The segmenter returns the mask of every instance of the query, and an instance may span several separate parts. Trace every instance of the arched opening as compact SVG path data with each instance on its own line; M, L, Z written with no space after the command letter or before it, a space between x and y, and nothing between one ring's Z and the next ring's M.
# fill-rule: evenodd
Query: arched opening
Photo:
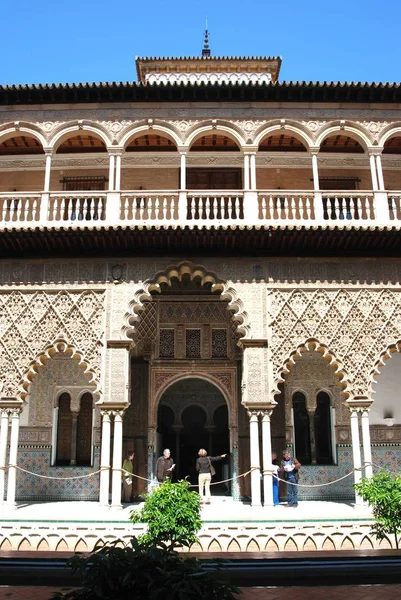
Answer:
M321 142L318 158L319 170L319 187L323 192L328 191L323 196L323 203L324 219L329 220L345 220L369 218L371 207L371 202L367 201L367 206L363 207L353 193L359 190L372 190L372 183L368 156L366 155L362 165L356 166L344 173L344 169L336 167L336 155L362 155L366 152L360 141L346 134L338 132L327 137ZM333 167L329 166L332 161Z
M288 167L288 153L305 154L308 149L303 140L290 132L275 131L267 134L262 139L258 147L259 157L257 169L257 185L258 189L281 190L306 190L313 189L312 180L312 160L309 165L305 166L304 162L294 169L297 164L297 160L295 157L292 165ZM281 164L281 156L283 160L283 164Z
M71 464L71 451L72 429L71 396L67 393L62 393L58 400L57 440L56 465L63 466Z
M298 391L293 394L292 402L294 426L294 442L296 455L301 464L311 464L311 442L309 421L309 417L306 406L306 398L304 394Z
M393 191L398 192L401 188L401 177L399 168L391 168L391 161L394 165L394 160L400 160L401 154L401 134L398 133L386 140L382 153L382 165L384 185L385 189L389 191L388 201L389 201L390 218L400 220L401 218L401 198L399 193L394 194L390 193Z
M240 152L240 148L236 142L230 137L220 132L212 133L208 132L195 140L191 145L188 160L188 164L186 177L187 181L187 189L192 190L237 190L242 189L242 168L232 165L231 154ZM191 155L202 153L225 153L226 159L222 162L220 158L218 167L210 167L206 166L198 167L191 167Z
M148 132L135 135L128 140L125 146L125 154L122 159L121 180L121 189L134 191L149 190L175 190L179 188L179 168L180 166L176 143L173 139L163 132L149 130ZM157 157L158 154L176 154L167 160L171 160L171 164L166 165L164 159L160 161Z
M79 466L89 466L92 462L92 433L93 411L93 398L91 393L84 393L80 400L80 409L77 420L76 460L76 464Z
M43 188L45 169L45 160L43 147L40 141L34 136L28 134L16 132L0 142L0 192L35 192ZM7 169L1 173L2 165L2 159L9 160L10 157L24 157L29 158L29 166L24 164L24 169L16 170L11 170ZM12 204L9 209L11 211L16 210L17 206L13 207Z
M188 477L192 484L196 484L197 476L195 465L199 449L204 447L210 456L216 456L229 452L229 442L228 409L223 394L215 385L203 379L195 378L185 378L171 385L163 394L158 407L157 428L157 455L161 454L164 448L169 447L176 464L175 477L179 479ZM215 462L216 473L215 481L228 478L228 465L227 461L223 463ZM214 492L219 493L228 491L228 486L223 486Z
M97 134L90 131L82 130L80 133L72 132L61 139L54 152L58 158L58 168L52 168L50 183L50 189L53 191L105 191L108 187L108 158L106 145L103 139ZM73 164L73 155L79 155L80 159L85 158L86 166L76 168Z
M317 398L316 410L314 416L314 430L316 454L316 464L333 464L332 437L331 400L327 392L322 391L318 393Z

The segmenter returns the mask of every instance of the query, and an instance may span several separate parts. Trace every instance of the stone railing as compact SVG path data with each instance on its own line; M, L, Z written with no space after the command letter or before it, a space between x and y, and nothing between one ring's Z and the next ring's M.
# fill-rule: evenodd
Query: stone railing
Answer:
M55 193L7 192L0 193L0 229L9 228L55 227L64 226L76 228L92 226L143 225L159 226L227 226L231 225L258 226L268 224L279 226L316 226L327 227L394 226L401 222L401 192L344 191L338 192L324 191L320 192L284 190L248 191L231 190L205 191L162 191L88 192L59 192Z

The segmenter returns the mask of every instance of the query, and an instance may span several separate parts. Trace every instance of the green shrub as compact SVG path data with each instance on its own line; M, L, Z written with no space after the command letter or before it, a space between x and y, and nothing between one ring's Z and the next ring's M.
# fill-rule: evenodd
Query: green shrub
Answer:
M203 600L235 600L234 594L241 593L238 589L227 582L220 571L204 571L199 560L182 555L170 549L142 546L133 538L133 547L120 548L115 544L98 548L88 559L76 555L68 562L75 573L81 573L83 580L83 588L56 593L52 599L75 600Z
M387 539L387 535L394 535L396 548L399 549L399 536L401 532L401 477L396 474L391 474L383 470L379 474L375 475L370 478L363 478L362 481L354 486L356 491L372 508L374 518L375 522L371 530L373 535L380 540Z
M162 544L171 549L190 545L198 541L197 534L202 525L200 514L201 507L199 494L191 490L189 482L185 480L177 483L165 482L151 493L146 499L142 509L130 511L130 519L132 523L146 523L148 527L147 532L138 538L140 543L149 546Z

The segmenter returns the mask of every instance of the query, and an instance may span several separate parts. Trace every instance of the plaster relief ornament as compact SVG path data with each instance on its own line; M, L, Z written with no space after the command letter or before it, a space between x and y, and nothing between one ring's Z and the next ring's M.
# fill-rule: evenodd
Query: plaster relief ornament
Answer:
M120 283L125 280L126 264L114 264L116 265L112 265L111 269L112 281L115 283Z
M201 121L195 120L183 120L179 121L169 121L169 124L174 127L179 131L184 134L189 129L195 125L196 125Z

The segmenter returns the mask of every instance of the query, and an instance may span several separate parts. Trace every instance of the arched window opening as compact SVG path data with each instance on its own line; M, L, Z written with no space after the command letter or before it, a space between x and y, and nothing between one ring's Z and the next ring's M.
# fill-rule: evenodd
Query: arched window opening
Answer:
M66 465L70 465L71 457L72 424L72 415L70 407L71 401L70 395L67 393L62 393L59 398L58 405L57 441L56 464L60 466Z
M306 407L306 399L304 394L300 392L295 392L292 399L293 408L294 428L295 454L301 464L311 464L311 445L309 421L309 416Z
M76 454L76 464L80 466L90 466L92 461L92 437L91 433L92 429L92 421L93 401L92 394L86 393L81 397L80 410L77 420L77 431Z
M325 392L319 392L317 396L317 406L314 419L314 426L316 450L316 460L317 464L333 464L332 445L331 418L331 404L329 395Z

